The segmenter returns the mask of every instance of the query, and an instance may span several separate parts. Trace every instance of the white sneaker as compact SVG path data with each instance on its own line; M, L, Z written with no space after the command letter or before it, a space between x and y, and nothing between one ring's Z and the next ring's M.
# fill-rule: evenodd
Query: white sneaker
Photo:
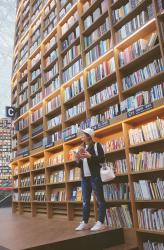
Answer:
M91 231L97 231L104 230L106 227L104 224L99 221L97 221L95 225L91 228Z
M75 229L76 231L80 231L89 229L89 225L83 221L79 223L81 224L76 228Z

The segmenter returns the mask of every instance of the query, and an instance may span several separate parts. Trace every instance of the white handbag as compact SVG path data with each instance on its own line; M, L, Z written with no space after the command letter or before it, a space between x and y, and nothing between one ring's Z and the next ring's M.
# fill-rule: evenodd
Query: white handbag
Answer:
M102 182L107 182L112 180L116 177L114 171L113 172L113 167L108 165L106 162L104 163L99 164L101 165L100 174ZM96 155L97 157L98 155L97 144L96 142L94 148Z

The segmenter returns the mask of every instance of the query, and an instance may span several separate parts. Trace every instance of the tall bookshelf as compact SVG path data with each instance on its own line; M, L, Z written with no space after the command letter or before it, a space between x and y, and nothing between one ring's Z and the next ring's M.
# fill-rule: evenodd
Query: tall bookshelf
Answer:
M132 171L130 156L146 150L163 153L163 137L134 145L130 145L129 136L129 129L140 127L158 118L163 119L164 103L163 93L164 65L164 45L163 14L162 2L154 0L146 1L134 1L130 9L127 1L114 1L110 0L102 1L87 1L83 0L77 1L39 1L18 1L16 16L15 43L13 61L12 86L12 105L16 107L18 111L14 122L15 126L15 133L12 138L18 142L13 151L13 158L12 163L14 187L13 212L24 213L29 213L34 216L44 214L49 218L58 217L71 219L81 218L82 212L82 204L80 193L77 200L73 199L72 192L80 186L80 180L74 171L74 179L69 179L75 168L75 163L70 150L75 150L80 144L80 136L78 126L86 127L87 123L95 128L95 138L104 144L116 138L124 140L124 147L116 149L106 153L106 158L113 162L126 160L126 170L119 172L113 183L128 183L129 195L128 199L114 200L107 202L108 207L119 207L126 204L129 209L133 224L132 229L125 229L127 236L131 235L132 240L136 234L140 249L143 249L143 242L151 239L162 240L164 231L140 229L137 213L139 209L150 208L163 208L162 200L147 201L143 200L136 200L134 192L134 182L147 179L154 181L154 178L163 177L163 168L157 169L142 170L137 172ZM91 204L91 214L92 218L98 217L96 203L93 197ZM139 21L137 25L134 20L133 28L128 23L135 18ZM127 6L123 10L123 4ZM56 199L56 195L61 198Z
M12 147L11 143L12 131L12 124L10 119L8 118L0 118L0 187L11 187L12 185L12 180L11 169L10 164Z

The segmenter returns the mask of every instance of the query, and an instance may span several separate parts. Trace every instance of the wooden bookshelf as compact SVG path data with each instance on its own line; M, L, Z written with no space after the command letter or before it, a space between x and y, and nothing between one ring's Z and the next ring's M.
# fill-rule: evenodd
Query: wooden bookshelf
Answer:
M107 6L104 11L100 1L90 2L90 7L83 11L86 0L75 1L71 8L67 10L61 19L60 11L67 7L67 2L61 7L59 1L48 0L42 2L34 12L36 1L30 1L25 4L23 0L18 5L16 15L15 46L13 60L12 85L12 105L19 108L14 122L16 132L13 138L17 138L18 143L14 149L14 156L11 164L13 168L13 181L18 179L18 187L15 187L19 195L28 188L31 197L29 201L13 200L13 212L26 213L33 215L45 214L49 217L62 217L70 219L80 218L82 211L82 201L70 201L71 188L80 185L79 180L69 180L70 169L75 168L75 163L73 159L68 159L69 151L80 145L80 134L76 134L66 140L62 136L62 132L72 125L79 124L90 118L101 114L123 102L128 98L133 97L141 91L149 91L154 87L163 83L164 71L160 70L125 88L123 79L160 58L164 65L164 31L162 25L164 21L163 12L158 10L158 0L144 0L129 11L127 15L113 23L114 12L123 6L124 1L118 1L106 0ZM127 204L131 213L133 224L133 235L137 236L139 249L143 249L143 240L145 240L145 230L141 230L138 225L137 208L144 208L146 203L150 206L150 201L135 201L133 182L135 179L146 178L153 176L163 176L164 172L162 168L132 171L129 155L131 153L138 153L144 150L156 150L157 146L163 153L163 137L136 145L129 145L129 129L139 127L158 118L163 118L164 104L163 99L152 102L148 109L144 108L139 110L140 106L133 112L126 111L117 113L109 118L107 123L96 128L94 138L103 144L120 137L124 138L125 144L124 148L115 149L105 153L107 158L113 162L124 159L127 161L127 172L117 173L117 177L114 182L119 183L123 180L129 182L130 200L113 200L107 204L111 207ZM119 40L118 31L127 23L140 14L142 10L146 10L151 3L153 8L153 14L143 25L126 36L123 40ZM140 39L149 40L153 32L157 34L156 42L151 46L121 65L120 60L121 53ZM109 97L91 105L91 98L99 92L111 87L113 83L117 83L117 92ZM111 59L115 65L115 69L110 68L108 73L92 80L88 78L90 74L94 75L99 66L109 61L111 67ZM65 173L65 181L53 184L49 182L50 174L63 169ZM81 79L83 86L82 90L65 99L65 92ZM107 18L110 24L100 35L88 42L88 36L106 22ZM96 46L102 49L101 42L109 39L110 47L94 57L91 52ZM61 201L51 201L51 194L55 190L65 192L64 197ZM69 109L85 101L85 106L71 117L67 116ZM90 14L93 18L96 8L101 8L101 13L95 17L91 24L85 28L85 20ZM45 174L45 184L35 185L32 179L40 174ZM20 181L26 177L30 177L30 187L21 188ZM92 205L92 218L97 218L97 209L95 199ZM34 162L44 158L43 167L34 169ZM35 201L35 191L43 192L43 200ZM21 172L21 165L29 164L30 168L25 172ZM45 21L54 11L56 13L46 25ZM164 203L157 199L153 204L157 203L162 208ZM60 99L58 105L53 106L57 95ZM76 53L76 46L80 46L80 53ZM53 165L48 161L55 157ZM74 53L71 58L67 58L69 53ZM30 118L38 112L36 119ZM86 60L89 52L91 61ZM47 105L52 107L47 113ZM29 23L24 31L25 22ZM14 173L16 166L19 173ZM63 59L69 62L63 64ZM64 31L63 25L68 26ZM59 157L63 153L63 160ZM74 21L70 20L74 16ZM153 234L158 235L158 231Z

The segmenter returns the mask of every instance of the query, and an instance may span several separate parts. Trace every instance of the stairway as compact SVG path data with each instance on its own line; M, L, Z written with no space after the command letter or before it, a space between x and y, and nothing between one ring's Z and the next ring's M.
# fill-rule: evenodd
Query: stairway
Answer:
M0 208L9 207L11 207L12 203L12 192L10 191L0 190Z

